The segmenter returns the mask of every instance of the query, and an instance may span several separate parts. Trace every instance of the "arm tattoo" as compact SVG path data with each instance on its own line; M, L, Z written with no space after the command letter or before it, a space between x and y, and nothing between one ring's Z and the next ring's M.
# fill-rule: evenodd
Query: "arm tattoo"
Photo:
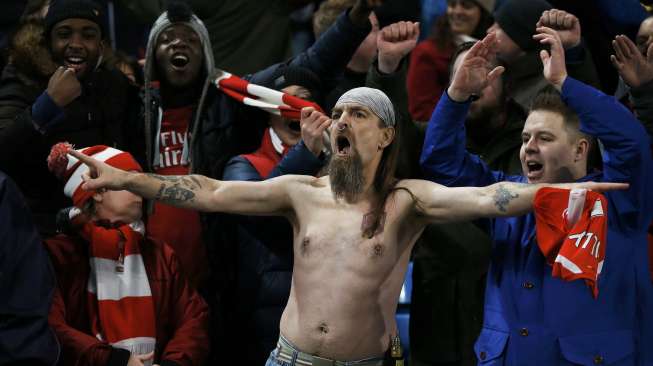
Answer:
M160 187L155 197L156 200L159 200L165 203L175 204L190 201L194 201L195 195L194 190L202 187L197 178L190 176L164 176L153 174L146 174L149 176L163 182Z
M180 182L194 188L201 188L201 184L199 180L195 176L191 175L185 176L166 176L148 173L146 175L161 181L175 183L175 184Z
M512 192L501 185L497 189L493 197L495 205L501 212L507 212L506 207L512 199L519 197L519 194Z

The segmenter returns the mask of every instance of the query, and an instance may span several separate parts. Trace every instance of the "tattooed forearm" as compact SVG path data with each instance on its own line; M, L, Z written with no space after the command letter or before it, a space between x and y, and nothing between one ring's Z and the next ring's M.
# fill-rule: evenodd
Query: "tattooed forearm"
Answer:
M192 176L165 176L153 174L147 174L151 177L163 182L160 186L155 197L156 200L175 205L186 202L193 202L195 197L194 190L201 188L201 184L198 179Z
M188 189L179 186L175 184L174 186L165 187L163 184L157 195L156 199L161 201L165 203L173 204L177 204L185 202L194 202L195 193Z
M509 205L510 201L514 199L519 197L519 194L513 192L509 190L502 185L500 185L496 190L493 197L495 206L502 212L507 212L507 206Z
M189 187L196 188L201 188L202 186L199 179L193 175L185 176L166 176L147 173L148 176L156 179L161 181L175 183L173 184L181 183Z
M166 176L155 174L149 173L144 174L146 175L161 181L176 182L179 180L180 176Z

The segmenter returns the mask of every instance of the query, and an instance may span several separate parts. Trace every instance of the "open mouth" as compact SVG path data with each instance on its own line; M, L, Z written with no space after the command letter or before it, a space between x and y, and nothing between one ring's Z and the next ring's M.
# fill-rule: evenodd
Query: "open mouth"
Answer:
M64 60L64 64L67 68L71 68L78 72L86 67L86 60L84 57L78 56L67 56Z
M288 127L292 130L296 132L300 132L301 130L301 126L299 121L291 121L288 123Z
M351 144L348 138L342 135L337 137L336 142L336 148L337 154L342 155L349 155L351 148Z
M540 163L535 161L528 161L526 162L527 172L527 177L531 179L540 178L543 172L543 164Z
M176 53L178 54L173 54L172 58L171 59L171 64L172 64L174 68L181 69L185 67L189 62L189 59L187 55Z

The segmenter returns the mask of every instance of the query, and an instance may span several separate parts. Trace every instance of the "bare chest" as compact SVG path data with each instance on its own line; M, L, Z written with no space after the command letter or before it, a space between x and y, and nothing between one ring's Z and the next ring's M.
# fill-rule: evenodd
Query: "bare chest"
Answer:
M363 213L351 210L335 210L325 210L318 214L312 215L311 219L305 222L295 239L295 260L305 264L321 263L357 271L375 271L394 266L400 255L400 245L398 245L396 231L392 226L387 224L387 219L382 219L379 229L372 238L363 235L363 228L366 224Z

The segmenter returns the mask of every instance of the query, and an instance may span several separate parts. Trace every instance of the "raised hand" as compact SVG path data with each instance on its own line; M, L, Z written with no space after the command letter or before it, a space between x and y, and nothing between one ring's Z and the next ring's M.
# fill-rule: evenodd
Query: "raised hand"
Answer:
M331 119L322 113L316 110L312 107L306 107L301 110L301 117L300 122L302 139L307 148L316 156L319 156L324 147L324 141L323 137L324 133L331 123Z
M379 67L379 71L388 74L394 72L403 58L415 47L419 34L419 23L413 22L400 21L389 25L385 27L378 33L377 40Z
M50 78L46 92L59 107L64 107L80 96L82 90L81 85L77 79L74 69L69 68L59 67Z
M499 66L492 68L494 64L496 52L494 48L496 41L496 35L490 32L484 39L478 42L464 55L462 60L452 76L451 83L448 89L449 97L458 102L466 101L472 94L479 94L490 83L496 79L504 72L504 66Z
M128 172L118 169L79 152L71 148L68 153L89 167L89 171L83 174L82 178L84 182L81 187L86 190L96 190L100 189L121 190L125 189L126 182L126 178L129 174Z
M653 42L648 48L646 52L646 56L644 56L633 42L629 38L624 35L618 35L612 43L615 54L610 56L611 62L627 85L631 87L636 88L653 80Z
M558 32L548 27L539 27L535 30L539 32L532 37L537 40L542 44L546 44L550 46L550 52L545 50L540 50L540 55L543 65L543 73L545 78L559 91L562 89L562 86L567 76L564 51L560 37Z
M551 10L547 10L543 12L541 17L537 22L536 27L547 27L556 31L560 37L562 45L564 49L569 49L579 45L581 41L581 30L580 23L577 17L572 14L562 10L553 9Z

